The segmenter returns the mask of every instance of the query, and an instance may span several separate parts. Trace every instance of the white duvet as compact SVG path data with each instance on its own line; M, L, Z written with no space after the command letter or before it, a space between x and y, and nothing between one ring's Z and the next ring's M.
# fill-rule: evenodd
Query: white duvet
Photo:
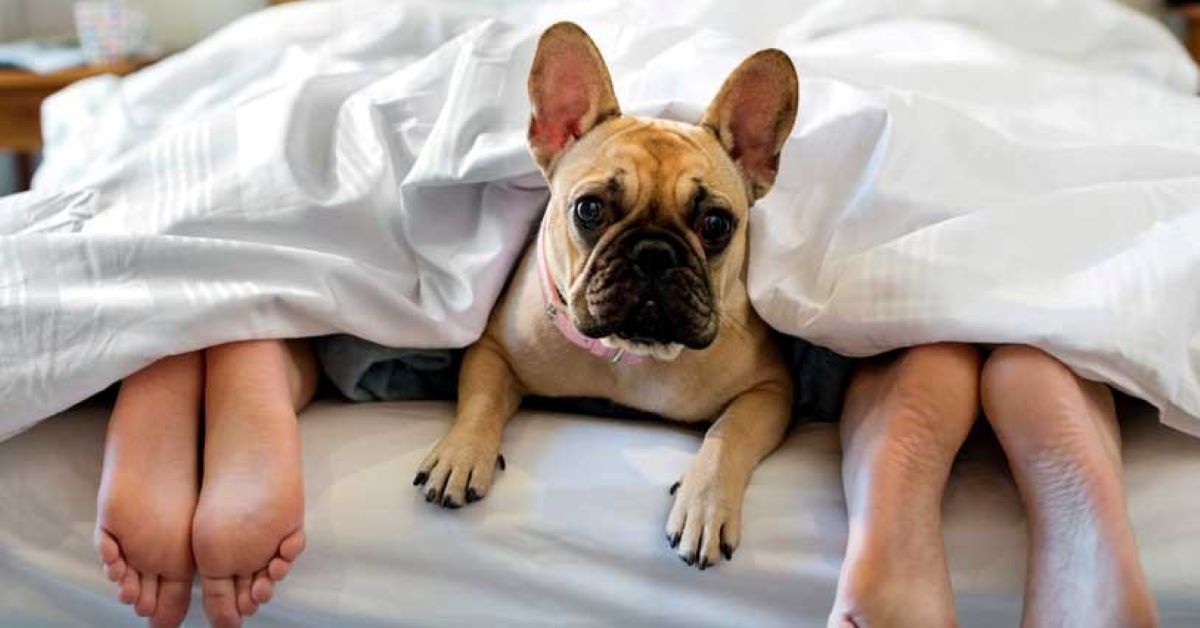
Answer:
M461 346L474 340L547 195L523 144L528 112L524 82L537 34L554 20L574 19L591 33L608 59L625 112L694 120L736 62L759 47L776 46L791 54L801 73L801 108L774 191L753 210L749 291L762 316L781 330L856 356L936 340L1031 343L1047 349L1077 370L1154 403L1168 424L1200 435L1200 102L1195 97L1196 69L1164 29L1114 3L1091 0L812 0L665 3L652 0L520 3L495 17L455 4L361 1L299 3L250 16L184 53L123 80L99 78L76 85L46 103L47 158L33 192L0 200L0 438L23 429L162 356L236 339L345 332L401 347Z

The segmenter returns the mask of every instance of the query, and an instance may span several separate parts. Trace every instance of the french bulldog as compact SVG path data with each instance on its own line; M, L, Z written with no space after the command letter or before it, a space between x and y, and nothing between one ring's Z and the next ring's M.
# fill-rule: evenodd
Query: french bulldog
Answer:
M689 468L671 490L675 500L665 527L668 541L685 563L704 569L733 554L740 541L742 499L753 469L779 444L789 423L793 386L775 334L753 311L746 288L749 207L772 188L782 147L793 126L798 106L798 79L791 61L781 50L762 50L743 61L729 76L697 125L621 114L607 67L594 43L578 25L563 22L546 29L539 41L527 84L532 111L527 145L552 192L536 240L529 246L491 316L483 337L466 351L461 370L456 418L451 428L420 465L414 482L430 501L454 509L485 497L503 460L499 455L503 428L525 396L599 398L682 422L713 422Z

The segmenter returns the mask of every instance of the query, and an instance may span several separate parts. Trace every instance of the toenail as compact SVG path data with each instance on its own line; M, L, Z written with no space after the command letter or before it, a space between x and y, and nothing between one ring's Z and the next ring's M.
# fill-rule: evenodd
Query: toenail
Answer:
M501 471L506 470L506 460L502 454L497 456L497 463Z
M473 503L479 501L481 498L474 488L468 488L465 496L467 503Z
M720 550L722 554L726 560L731 560L733 553L733 548L728 544L724 542L720 544Z
M669 488L669 493L670 495L674 495L681 484L681 482L677 481Z
M677 533L672 537L670 537L670 548L677 548L681 540L681 533Z
M423 471L418 473L415 477L413 481L413 486L419 486L424 485L428 478L428 473Z

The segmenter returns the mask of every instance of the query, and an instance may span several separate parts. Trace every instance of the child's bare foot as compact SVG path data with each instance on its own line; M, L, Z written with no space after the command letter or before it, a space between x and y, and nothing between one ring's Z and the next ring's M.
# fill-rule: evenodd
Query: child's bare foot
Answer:
M849 389L841 422L843 457L843 479L849 518L847 550L829 623L830 628L905 627L935 628L955 625L953 597L945 557L941 526L941 499L951 465L977 414L979 358L976 348L962 345L933 345L911 348L889 362L866 364L858 370Z
M203 484L193 523L193 549L201 580L205 612L214 626L237 626L272 597L275 584L284 578L304 546L303 517L303 483L296 413L310 398L316 383L315 366L304 345L278 341L252 341L213 347L207 353L206 405Z
M1121 476L1120 439L1111 393L1105 385L1080 379L1054 358L1032 347L1008 346L995 349L984 368L981 382L984 409L1006 453L1028 515L1030 531L1030 558L1022 625L1029 627L1072 625L1137 627L1157 625L1156 605L1145 580L1125 506Z
M123 383L108 428L99 496L95 543L108 577L119 584L120 601L133 605L138 615L150 618L151 626L177 626L184 620L190 601L194 570L191 541L191 523L198 492L197 454L204 359L198 352L166 358L127 378Z

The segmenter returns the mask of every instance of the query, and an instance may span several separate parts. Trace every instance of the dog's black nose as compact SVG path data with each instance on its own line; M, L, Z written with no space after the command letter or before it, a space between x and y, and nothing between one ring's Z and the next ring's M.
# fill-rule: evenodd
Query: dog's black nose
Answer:
M664 240L648 238L640 241L631 249L630 258L637 270L644 276L652 278L660 277L679 263L673 246Z

